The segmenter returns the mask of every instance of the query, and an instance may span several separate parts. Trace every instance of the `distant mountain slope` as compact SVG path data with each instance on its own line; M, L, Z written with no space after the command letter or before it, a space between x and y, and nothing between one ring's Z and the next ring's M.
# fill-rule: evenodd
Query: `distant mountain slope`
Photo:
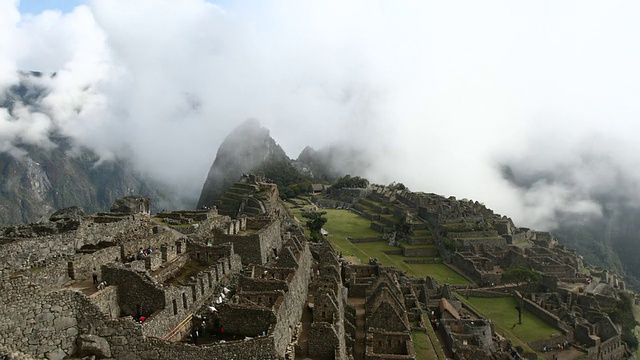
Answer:
M203 187L197 207L208 206L213 206L215 201L234 183L245 173L257 170L265 164L289 164L291 161L283 150L269 134L269 130L261 126L257 120L248 119L232 131L225 139L220 146Z
M139 194L151 197L156 208L170 208L180 206L176 200L169 200L167 193L157 185L134 170L132 164L122 159L103 161L91 150L84 148L72 148L70 139L57 133L55 128L49 132L46 146L28 144L18 139L12 139L10 144L0 142L0 224L35 222L59 209L71 206L79 206L90 212L106 211L117 198L133 194ZM22 119L14 114L17 109L28 108L32 111L38 111L39 100L47 94L47 88L37 81L43 75L39 73L21 73L21 82L0 94L0 111L5 111L9 116L9 123L15 122L17 126Z
M0 153L0 224L34 222L58 209L76 205L82 207L88 212L106 211L117 198L133 194L142 194L153 199L157 208L170 207L171 203L156 185L144 179L133 170L131 166L121 160L104 162L97 166L98 157L88 149L76 156L68 155L63 145L49 151L34 147L25 147L28 151L28 155L21 158L16 158L6 153Z

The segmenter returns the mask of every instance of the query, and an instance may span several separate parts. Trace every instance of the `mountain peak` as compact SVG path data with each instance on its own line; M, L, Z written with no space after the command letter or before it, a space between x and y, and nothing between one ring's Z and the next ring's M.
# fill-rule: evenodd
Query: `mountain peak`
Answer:
M212 206L217 199L224 193L225 189L235 182L244 173L250 172L269 162L291 161L281 147L271 137L268 129L261 126L257 119L248 119L235 128L224 140L218 150L216 157L205 182L198 203L198 207L207 206Z

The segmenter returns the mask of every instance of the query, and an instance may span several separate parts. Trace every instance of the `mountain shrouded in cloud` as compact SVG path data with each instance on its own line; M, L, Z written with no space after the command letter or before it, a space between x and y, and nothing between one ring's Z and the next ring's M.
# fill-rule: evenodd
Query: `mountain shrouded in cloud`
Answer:
M127 158L142 172L173 188L194 207L218 146L229 132L247 118L257 118L292 158L308 145L316 149L345 145L367 155L365 176L375 182L401 181L413 189L471 198L513 217L518 225L549 229L557 226L557 213L600 215L607 213L600 193L627 198L633 207L635 195L626 196L640 179L638 141L640 53L632 44L640 31L638 3L611 4L593 1L516 3L501 1L451 3L431 1L397 2L282 1L213 3L202 0L169 1L93 0L66 13L54 10L31 15L20 14L16 0L0 0L0 85L3 91L20 83L19 71L39 71L46 75L35 81L42 92L34 104L15 104L15 111L0 110L0 152L19 157L22 143L47 149L57 146L47 138L56 133L69 139L70 148L88 147L102 159Z
M243 175L256 170L265 163L290 162L290 160L280 146L269 135L269 130L261 126L257 120L249 119L236 128L225 138L217 152L216 157L209 171L198 202L198 207L208 206L212 207L225 191Z

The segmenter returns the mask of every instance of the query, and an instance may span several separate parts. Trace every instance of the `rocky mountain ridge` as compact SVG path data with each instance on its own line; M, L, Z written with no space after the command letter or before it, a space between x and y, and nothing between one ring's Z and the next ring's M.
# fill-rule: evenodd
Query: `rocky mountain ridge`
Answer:
M170 196L170 192L134 169L133 164L124 159L103 160L93 151L83 147L73 146L73 140L61 134L54 128L49 133L45 144L34 145L28 142L13 139L0 144L0 200L0 224L37 222L57 209L78 205L88 212L106 211L117 198L133 194L141 194L151 197L159 208L180 206L178 201ZM41 85L38 80L45 75L35 72L21 74L21 82L0 94L0 111L5 111L11 121L16 123L23 121L16 112L25 107L37 112L45 109L39 109L39 99L47 95L47 88Z

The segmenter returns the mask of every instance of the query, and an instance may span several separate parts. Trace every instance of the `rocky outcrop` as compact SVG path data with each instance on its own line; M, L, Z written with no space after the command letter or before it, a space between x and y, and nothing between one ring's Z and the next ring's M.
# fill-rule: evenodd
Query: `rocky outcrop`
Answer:
M284 151L269 134L269 130L261 126L256 119L248 119L230 133L221 144L203 187L198 204L198 208L205 206L213 206L223 193L245 173L251 172L268 163L291 162Z
M314 180L321 181L333 181L347 174L365 174L369 167L368 154L355 148L349 144L335 144L316 150L308 146L302 150L294 164L301 170L311 176Z
M150 198L144 196L136 195L132 195L117 199L110 209L110 212L118 213L133 214L141 213L145 214L149 214L150 212L151 203Z
M110 346L106 339L96 335L83 335L78 336L76 343L77 343L77 355L82 357L87 356L94 356L98 359L107 358L111 358L111 351Z

